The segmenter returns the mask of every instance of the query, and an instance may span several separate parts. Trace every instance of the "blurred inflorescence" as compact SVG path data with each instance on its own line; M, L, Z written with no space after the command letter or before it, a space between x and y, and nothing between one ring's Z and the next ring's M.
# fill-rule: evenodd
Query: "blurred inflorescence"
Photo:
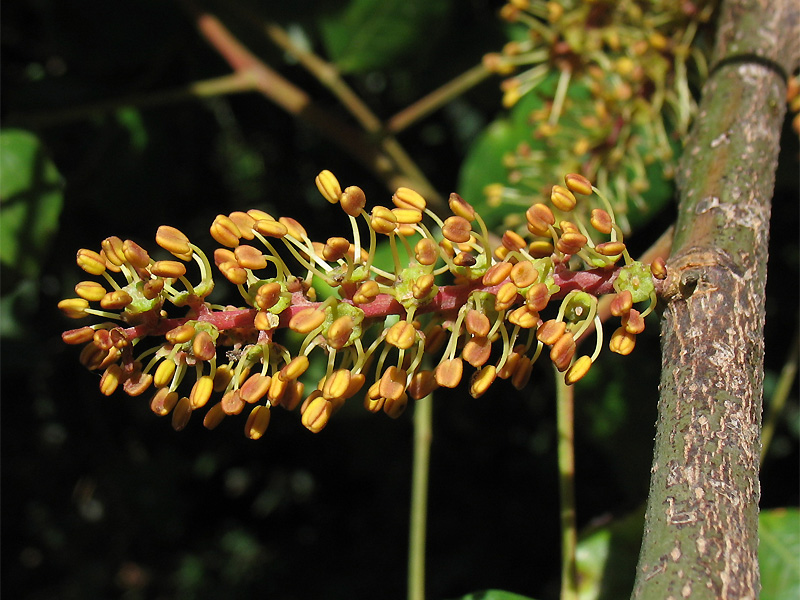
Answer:
M626 211L629 202L643 211L653 176L670 178L675 169L673 156L696 111L695 96L700 83L707 77L713 29L709 25L717 4L715 0L664 2L659 0L579 1L510 0L501 10L501 17L513 25L512 40L499 52L486 55L483 62L491 71L507 77L502 84L504 106L512 107L525 97L536 96L540 100L527 103L533 138L503 158L508 171L508 181L488 186L486 192L489 202L526 204L553 184L552 173L579 172L613 194L619 225L628 230Z

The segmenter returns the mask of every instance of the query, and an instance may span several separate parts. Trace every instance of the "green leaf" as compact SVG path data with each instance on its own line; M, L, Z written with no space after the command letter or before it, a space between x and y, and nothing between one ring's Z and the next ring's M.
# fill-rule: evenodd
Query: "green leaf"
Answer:
M800 535L800 511L796 508L782 508L762 511L759 518L759 563L762 587L760 600L794 600L800 597Z
M450 8L450 0L351 0L340 13L321 22L321 30L328 56L342 72L363 72L387 67L400 56L418 50L419 45L434 37L441 20Z
M473 592L462 597L457 600L533 600L532 598L514 593L500 590L482 590L484 591Z
M511 226L523 223L522 214L533 203L545 200L543 193L556 183L563 183L563 176L570 172L580 172L586 157L574 154L574 143L583 133L594 134L596 143L602 138L603 132L588 131L582 123L583 117L592 113L594 101L587 82L577 79L571 82L568 90L566 107L559 118L559 133L549 138L536 137L535 133L543 114L548 114L546 103L553 99L558 79L558 72L549 74L535 90L525 95L506 113L488 125L472 146L460 172L459 188L460 194L478 209L490 228L497 228L511 215L515 215ZM619 196L612 185L619 180L633 182L637 177L636 173L624 160L617 172L611 172L605 191L615 206L622 223L635 227L642 225L671 199L674 185L664 174L664 163L657 161L647 163L642 178L647 181L648 189L642 192L640 200ZM488 204L484 190L493 183L514 190L515 198L508 197L501 203ZM637 151L646 156L652 150L643 145L644 136L641 125L633 123L631 143L638 143ZM526 158L513 168L507 168L505 161L516 162L518 148L524 144L527 148ZM672 152L677 154L679 147L675 144Z
M34 278L39 274L43 257L50 240L56 231L63 201L62 178L54 165L47 156L39 140L31 133L20 130L2 130L0 134L0 210L0 264L13 272L16 276Z

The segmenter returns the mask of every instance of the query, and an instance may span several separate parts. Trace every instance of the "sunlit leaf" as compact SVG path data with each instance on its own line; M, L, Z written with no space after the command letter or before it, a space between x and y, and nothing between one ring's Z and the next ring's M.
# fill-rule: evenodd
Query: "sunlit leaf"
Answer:
M792 600L800 598L800 550L800 510L794 508L762 510L759 520L759 564L762 588L760 598L764 600Z
M420 45L436 33L437 25L450 8L450 0L351 0L340 14L323 20L321 24L322 35L329 57L342 72L363 72L387 67L400 56L418 50Z

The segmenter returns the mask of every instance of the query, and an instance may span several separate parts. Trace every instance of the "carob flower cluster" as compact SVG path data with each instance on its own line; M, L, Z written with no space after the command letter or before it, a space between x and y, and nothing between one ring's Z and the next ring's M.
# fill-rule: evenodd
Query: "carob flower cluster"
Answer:
M368 410L398 417L411 399L420 399L440 387L454 388L462 382L465 362L474 369L468 384L471 396L481 397L497 378L508 379L518 390L529 382L533 363L545 352L570 385L583 377L600 354L604 339L597 309L600 295L615 294L610 311L622 321L608 341L612 352L630 354L656 299L656 281L666 276L663 260L647 266L631 259L609 203L582 175L571 174L551 191L550 204L534 203L524 215L529 241L517 231L507 230L496 250L490 250L490 235L479 213L456 193L448 198L452 215L443 220L427 208L425 199L412 189L399 188L392 197L392 207L376 206L367 213L365 193L355 185L343 190L333 174L323 170L315 180L320 193L349 216L351 236L313 242L298 221L253 210L216 216L209 232L221 246L212 255L217 271L238 288L247 307L220 306L206 300L214 287L214 270L208 257L179 230L166 224L158 229L155 242L172 257L156 261L137 243L111 236L102 241L100 251L82 249L77 252L77 266L98 279L82 281L75 286L76 297L62 300L58 306L69 318L100 317L105 321L62 333L67 344L84 344L79 360L86 368L101 372L100 393L110 395L120 387L132 397L150 392L150 407L158 416L171 414L174 429L183 429L194 412L208 406L202 423L211 430L226 417L246 412L245 435L259 439L267 429L273 407L300 408L304 426L316 433L345 401L359 394ZM313 357L326 361L324 376L314 385L303 378ZM576 339L594 329L597 342L591 354L577 356ZM577 197L597 195L603 208L593 208L584 224ZM380 240L391 249L392 266L375 265ZM275 339L287 328L302 338L297 348ZM319 298L317 279L338 293ZM191 282L186 266L196 263L197 283ZM553 304L552 316L540 317Z

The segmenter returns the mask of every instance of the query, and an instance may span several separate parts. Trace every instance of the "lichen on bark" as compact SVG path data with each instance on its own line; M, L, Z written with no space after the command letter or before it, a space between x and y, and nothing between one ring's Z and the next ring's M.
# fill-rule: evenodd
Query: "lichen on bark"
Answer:
M721 4L714 68L703 89L700 110L684 152L678 174L679 214L665 294L666 303L662 324L662 374L654 458L643 541L633 598L757 598L760 589L757 557L758 539L759 463L763 373L763 329L769 219L781 127L785 112L785 75L798 65L798 6L790 0L771 2L746 0Z

